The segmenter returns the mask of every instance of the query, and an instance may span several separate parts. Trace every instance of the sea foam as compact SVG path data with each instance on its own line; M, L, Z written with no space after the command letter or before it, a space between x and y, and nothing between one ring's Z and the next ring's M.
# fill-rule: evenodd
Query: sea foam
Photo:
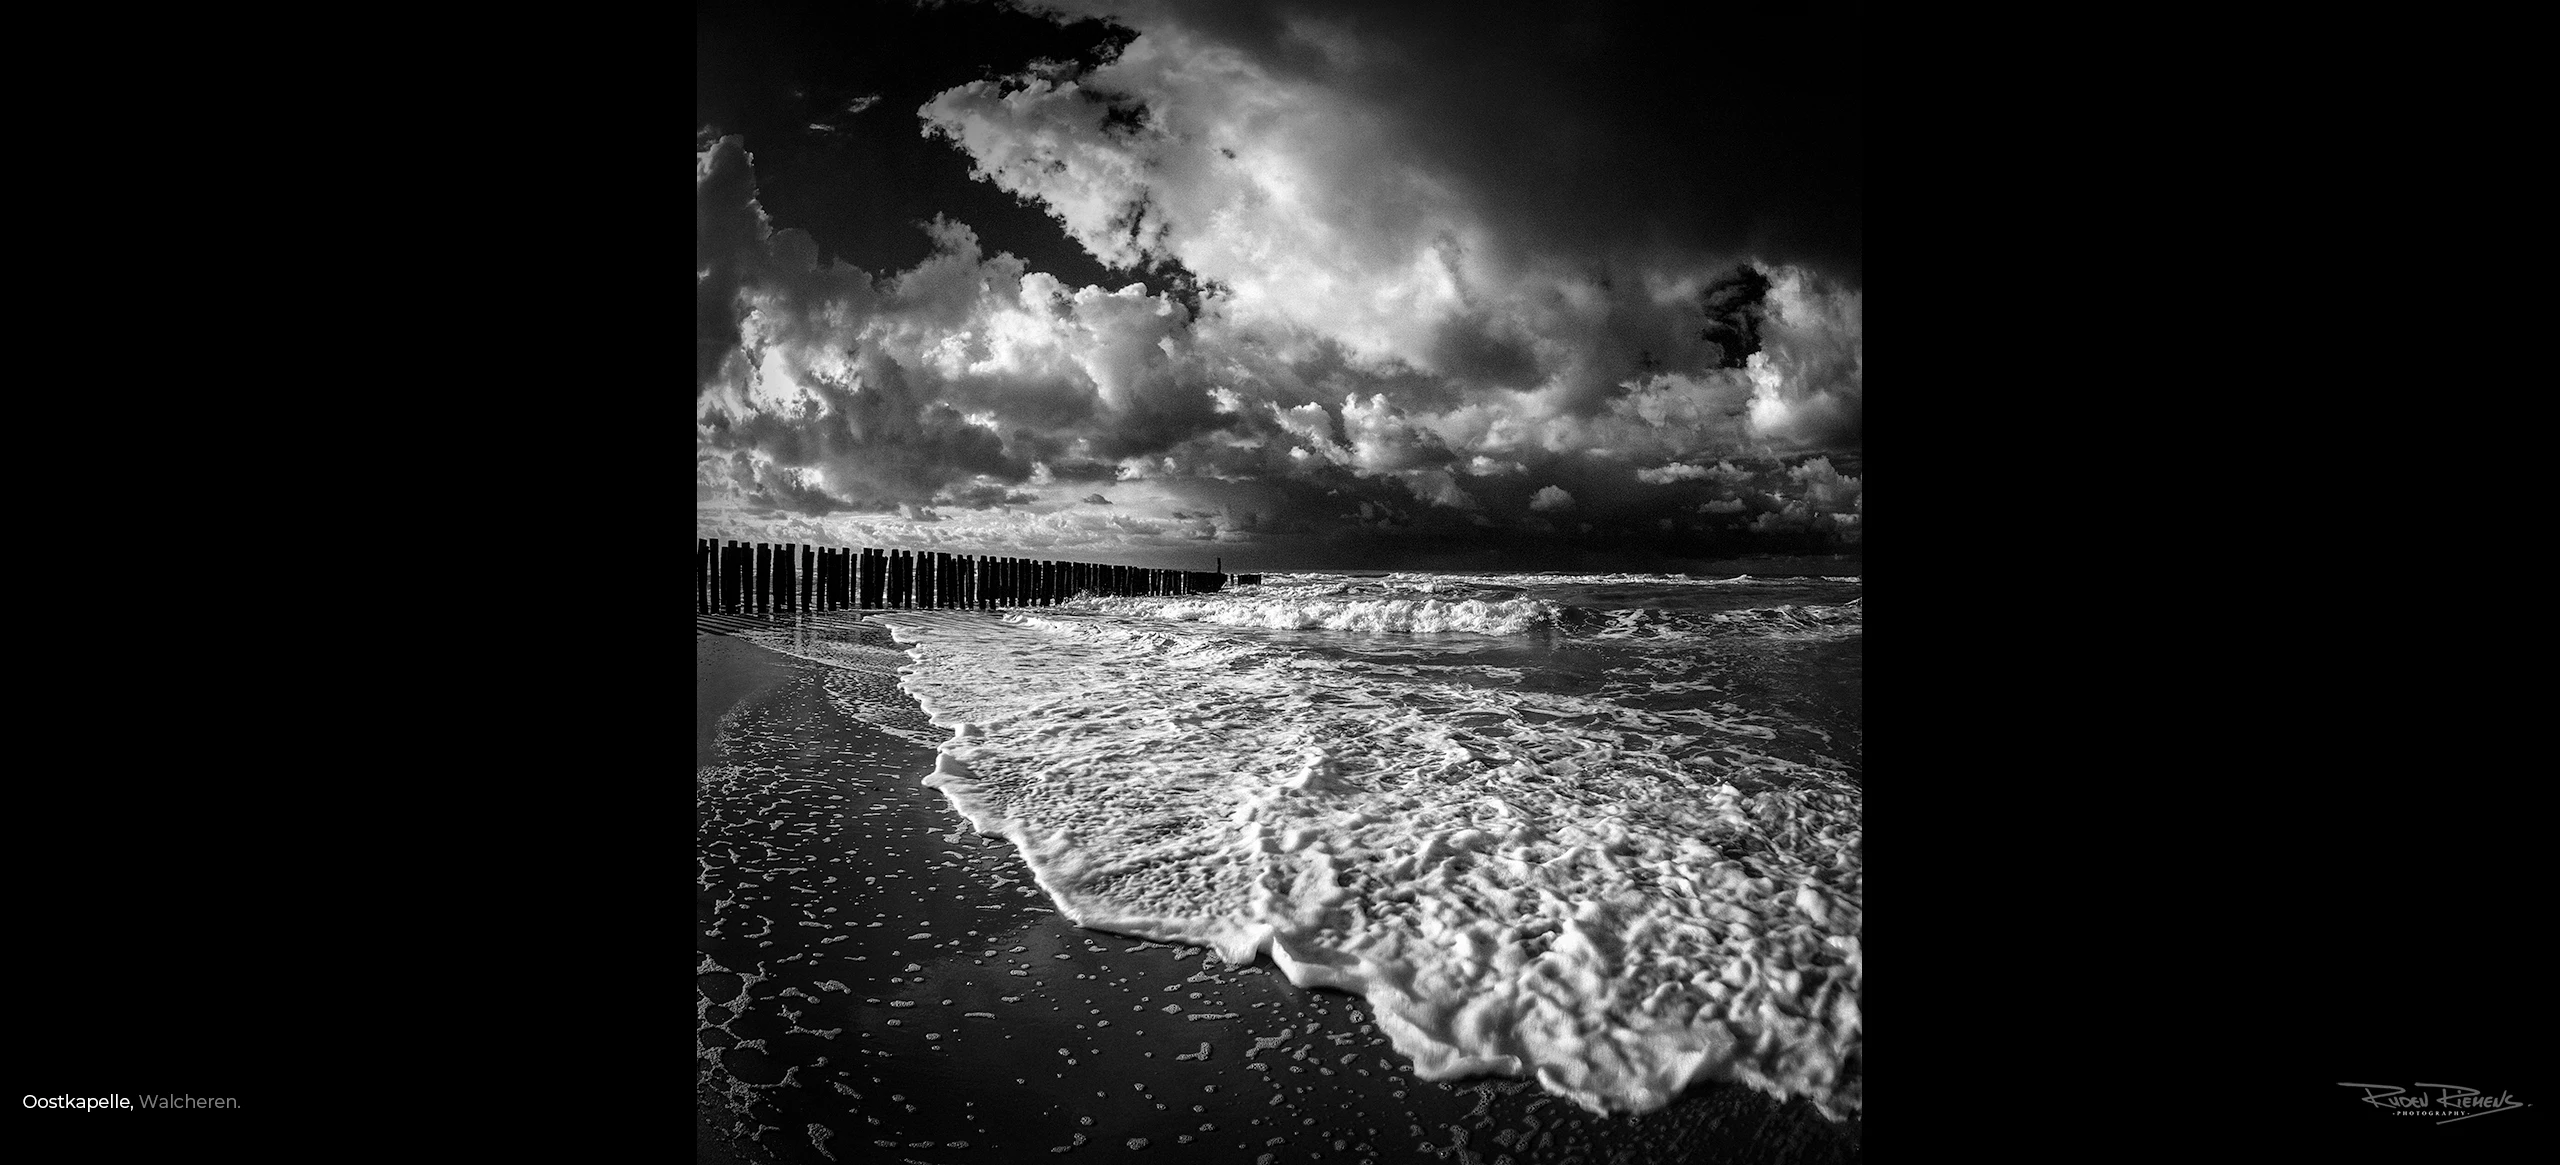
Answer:
M1518 598L1489 601L1473 598L1351 597L1329 592L1315 594L1278 592L1246 598L1241 596L1204 599L1090 598L1076 604L1080 608L1170 621L1281 629L1320 629L1364 632L1514 634L1551 621L1556 608L1541 600Z
M950 735L928 780L982 833L1008 838L1064 915L1083 927L1207 946L1237 964L1267 953L1293 983L1358 993L1422 1079L1521 1074L1595 1112L1655 1110L1697 1080L1736 1079L1842 1116L1860 1107L1860 792L1824 770L1753 753L1754 729L1695 709L1670 718L1609 700L1400 673L1184 625L1218 621L1206 610L1145 623L1070 606L1039 615L905 612L877 616L914 655L900 682Z

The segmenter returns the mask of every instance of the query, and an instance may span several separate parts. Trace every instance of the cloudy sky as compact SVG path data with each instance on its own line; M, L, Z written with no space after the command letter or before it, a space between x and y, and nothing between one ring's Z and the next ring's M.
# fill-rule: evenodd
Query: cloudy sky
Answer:
M697 21L697 528L704 536L984 552L1227 570L1351 567L1705 569L1734 554L1855 550L1863 532L1860 32L1853 7L1778 14L1701 4L1670 20L1656 6L1065 1L1030 4L840 0L820 6L705 5Z

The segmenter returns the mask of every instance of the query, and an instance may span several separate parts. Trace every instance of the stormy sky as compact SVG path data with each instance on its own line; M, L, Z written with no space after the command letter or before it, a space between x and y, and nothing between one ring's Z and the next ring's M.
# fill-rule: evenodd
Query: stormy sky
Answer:
M697 14L697 528L704 536L938 549L1245 571L1302 568L1705 569L1740 555L1856 551L1863 532L1860 32L1855 9L1580 5L1066 2L887 3L705 5Z

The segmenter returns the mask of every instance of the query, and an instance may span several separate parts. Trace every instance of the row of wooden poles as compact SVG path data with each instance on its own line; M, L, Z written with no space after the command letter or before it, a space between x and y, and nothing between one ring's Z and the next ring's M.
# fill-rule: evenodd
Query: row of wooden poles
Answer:
M1101 595L1173 595L1215 592L1225 584L1225 574L1006 557L860 548L837 548L697 539L697 612L822 611L836 609L996 608L1053 604L1086 592Z

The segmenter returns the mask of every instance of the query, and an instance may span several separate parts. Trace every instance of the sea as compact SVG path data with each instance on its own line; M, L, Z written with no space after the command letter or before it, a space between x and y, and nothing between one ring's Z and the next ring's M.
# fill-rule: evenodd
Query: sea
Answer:
M1602 1123L1539 1126L1535 1099L1442 1114L1450 1145L1417 1133L1413 1151L1466 1153L1466 1136L1611 1137L1680 1137L1703 1116L1689 1105L1637 1125L1703 1084L1732 1083L1838 1122L1861 1115L1862 580L1855 560L1808 559L1728 574L1290 573L1204 595L1078 598L1032 609L846 612L765 620L703 616L698 625L826 666L801 696L723 720L724 761L701 771L704 1055L762 1143L870 1134L874 1146L1015 1144L1071 1119L1060 1153L1107 1127L1243 1156L1383 1144L1371 1113L1399 1101L1420 1130L1432 1109L1391 1081L1528 1089ZM1224 1040L1281 1024L1247 1048L1179 1054L1104 1023L1107 1013ZM1328 1058L1315 1075L1262 1071L1252 1057L1287 1040ZM868 1121L785 1099L818 1079ZM1192 1091L1194 1128L1172 1127L1169 1091ZM1001 1085L1033 1106L970 1107ZM1299 1003L1255 988L1272 978Z
M1861 577L1300 572L1200 596L1096 597L1020 611L898 611L874 615L909 655L898 684L947 733L928 783L983 836L1004 838L1062 914L1086 929L1206 947L1232 965L1268 958L1293 984L1358 994L1422 1080L1520 1076L1595 1113L1652 1111L1702 1080L1736 1080L1843 1117L1861 1103Z

